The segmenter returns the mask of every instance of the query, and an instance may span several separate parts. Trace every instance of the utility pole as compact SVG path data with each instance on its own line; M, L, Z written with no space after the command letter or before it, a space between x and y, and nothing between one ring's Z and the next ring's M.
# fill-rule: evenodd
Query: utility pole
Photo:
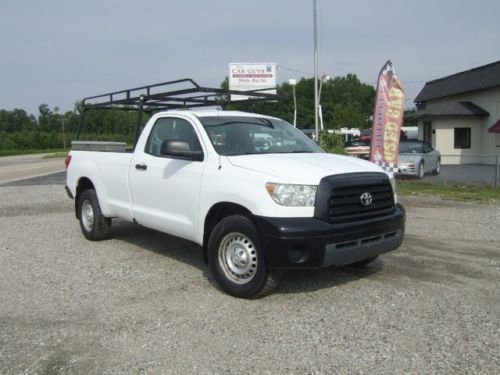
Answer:
M313 0L313 16L314 38L314 90L315 112L315 137L317 142L319 143L319 132L318 111L318 103L319 105L318 96L318 62L317 39L317 1Z
M323 74L319 85L318 104L319 115L320 125L320 130L324 132L323 116L321 104L321 98L322 88L323 82L330 80L330 76L325 74Z
M292 87L293 92L294 104L294 115L293 126L296 127L297 117L297 108L296 93L295 88L297 83L296 79L291 79L290 78L289 83Z

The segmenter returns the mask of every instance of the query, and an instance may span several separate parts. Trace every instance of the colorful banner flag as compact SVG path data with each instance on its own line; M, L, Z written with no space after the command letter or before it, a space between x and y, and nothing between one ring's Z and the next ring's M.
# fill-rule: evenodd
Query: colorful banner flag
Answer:
M398 171L398 155L399 149L400 133L404 109L404 92L401 83L397 77L390 61L388 61L381 70L379 74L377 86L377 91L373 121L371 141L370 160L381 167L385 170L393 173Z

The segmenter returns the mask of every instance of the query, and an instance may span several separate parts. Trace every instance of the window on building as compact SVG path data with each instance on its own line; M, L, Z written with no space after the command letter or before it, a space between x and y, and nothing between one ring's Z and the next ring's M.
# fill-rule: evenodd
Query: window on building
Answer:
M496 136L496 147L500 147L500 133L497 133Z
M467 149L471 148L471 128L455 128L454 131L454 148L457 149Z

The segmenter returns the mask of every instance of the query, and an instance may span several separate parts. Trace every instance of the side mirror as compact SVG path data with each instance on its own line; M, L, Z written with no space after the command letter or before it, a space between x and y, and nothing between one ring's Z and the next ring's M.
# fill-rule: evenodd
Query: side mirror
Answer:
M162 157L163 156L172 158L177 159L197 161L203 161L203 152L200 150L191 150L190 144L188 142L180 140L164 140L161 145L160 153Z

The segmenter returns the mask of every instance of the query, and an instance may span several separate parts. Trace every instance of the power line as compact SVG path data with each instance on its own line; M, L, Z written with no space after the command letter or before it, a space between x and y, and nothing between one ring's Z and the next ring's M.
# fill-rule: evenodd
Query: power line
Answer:
M293 68L288 67L280 64L278 64L278 67L286 70L302 74L310 76L314 76L315 75L309 72L306 72ZM402 84L419 84L428 82L431 80L416 80L412 81L401 81ZM376 84L376 82L365 82L371 84Z
M287 67L283 65L279 64L278 67L279 67L286 70L294 72L311 76L315 75L314 74L307 72L302 71L292 68Z

